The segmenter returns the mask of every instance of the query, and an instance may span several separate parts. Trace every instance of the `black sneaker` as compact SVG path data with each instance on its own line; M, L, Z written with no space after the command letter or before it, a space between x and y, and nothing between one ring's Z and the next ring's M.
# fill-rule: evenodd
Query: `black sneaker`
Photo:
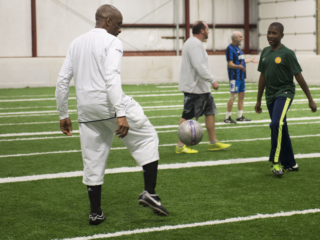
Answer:
M247 121L251 121L251 119L248 119L243 116L241 117L236 119L236 121L240 121L244 122Z
M283 168L283 171L286 172L295 171L299 171L299 168L297 163L295 166L287 168Z
M167 210L161 204L159 196L156 194L150 194L146 191L143 191L140 195L138 200L140 205L143 205L144 207L148 207L152 209L156 215L157 214L163 216L168 216L169 214Z
M92 225L97 225L104 221L106 218L104 214L102 212L101 215L99 215L95 213L91 213L89 216L89 224Z
M232 117L230 115L229 118L225 119L224 122L225 123L232 124L236 124L236 122L230 118Z

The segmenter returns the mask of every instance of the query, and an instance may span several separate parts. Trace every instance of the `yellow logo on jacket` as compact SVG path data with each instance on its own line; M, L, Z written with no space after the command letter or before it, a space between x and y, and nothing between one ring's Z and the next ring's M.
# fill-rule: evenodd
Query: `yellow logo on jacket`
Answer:
M281 64L281 59L282 58L278 57L275 59L275 63L279 64L280 62Z

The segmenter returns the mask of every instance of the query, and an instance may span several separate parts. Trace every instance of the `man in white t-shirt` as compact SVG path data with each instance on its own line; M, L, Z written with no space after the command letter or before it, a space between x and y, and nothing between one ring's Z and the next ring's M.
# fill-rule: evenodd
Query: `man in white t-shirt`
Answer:
M192 31L194 37L190 37L185 43L182 50L182 62L179 83L179 90L184 91L184 109L179 124L180 125L185 121L194 118L197 120L200 116L205 115L205 123L209 137L208 151L212 151L221 150L229 147L232 145L218 142L215 132L215 114L217 114L217 109L211 93L211 85L216 91L219 86L212 75L209 71L208 56L206 51L203 46L202 42L208 38L209 30L207 23L203 21L198 21L193 24ZM198 151L190 148L185 145L179 140L175 152L179 154L182 153L198 153Z
M128 149L136 161L143 169L145 188L138 200L140 204L151 208L156 214L165 216L169 214L162 205L158 196L155 192L159 156L158 147L159 140L155 129L145 115L141 106L130 97L125 95L122 91L120 73L123 50L122 43L116 36L121 33L122 15L119 10L110 5L103 5L96 11L96 24L95 28L79 37L72 42L58 78L56 89L56 97L61 131L67 135L72 135L72 124L68 114L69 81L74 77L76 92L80 138L84 168L83 177L83 182L87 187L91 208L91 212L89 216L89 224L97 225L106 219L101 209L101 186L104 181L104 176L107 160L115 133Z

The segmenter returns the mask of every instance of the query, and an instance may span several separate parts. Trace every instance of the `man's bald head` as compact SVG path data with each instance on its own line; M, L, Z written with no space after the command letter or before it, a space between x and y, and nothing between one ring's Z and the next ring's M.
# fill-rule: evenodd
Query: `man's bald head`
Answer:
M101 6L97 9L95 17L96 21L98 21L105 20L105 19L114 17L118 15L122 16L121 12L118 9L111 5L106 4Z
M112 34L112 35L116 36L121 32L122 16L121 12L118 9L111 5L106 4L101 6L97 9L95 17L96 19L96 28L102 28L108 31L108 33Z
M242 35L242 33L238 31L234 31L231 36L231 40L233 40L239 36L240 35Z

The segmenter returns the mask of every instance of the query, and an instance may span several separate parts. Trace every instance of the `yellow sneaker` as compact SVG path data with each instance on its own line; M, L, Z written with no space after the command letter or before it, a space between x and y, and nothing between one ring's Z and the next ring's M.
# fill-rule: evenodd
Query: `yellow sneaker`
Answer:
M175 152L179 154L182 153L192 154L193 153L198 153L198 151L196 150L192 150L194 149L189 148L185 145L181 148L180 149L177 145L176 148Z
M230 147L232 145L230 144L226 144L219 142L214 143L216 144L210 144L209 142L208 146L208 150L211 151L215 151L225 149Z

